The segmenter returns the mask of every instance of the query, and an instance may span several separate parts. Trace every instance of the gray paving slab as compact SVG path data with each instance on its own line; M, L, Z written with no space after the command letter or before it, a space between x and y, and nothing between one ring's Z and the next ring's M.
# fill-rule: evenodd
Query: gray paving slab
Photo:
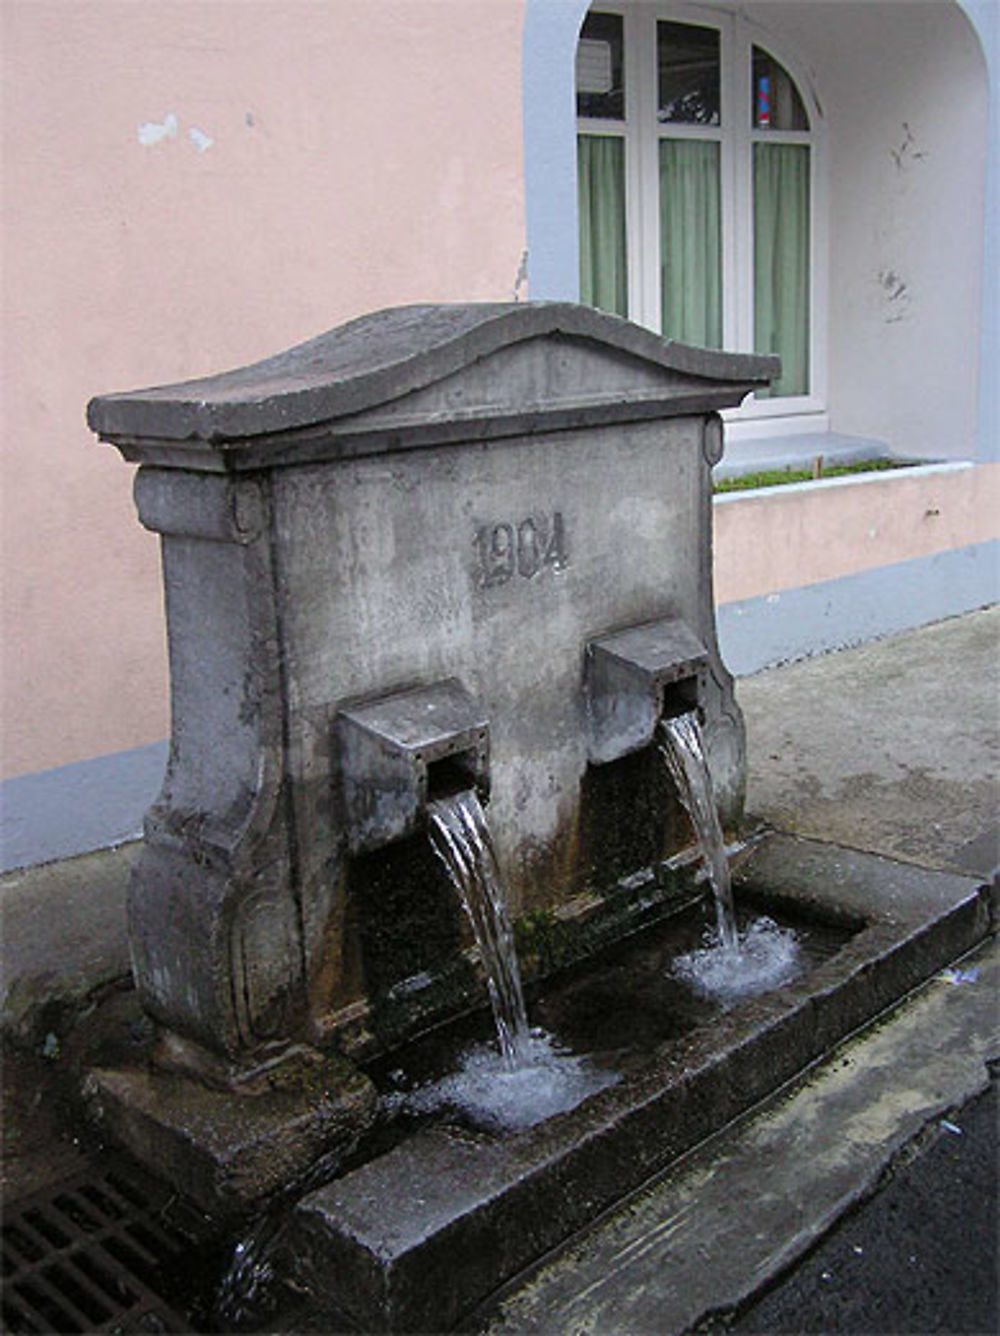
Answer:
M738 682L738 699L747 719L748 810L784 831L935 867L987 875L1000 863L998 819L1000 812L1000 608L993 607L852 649L768 670Z

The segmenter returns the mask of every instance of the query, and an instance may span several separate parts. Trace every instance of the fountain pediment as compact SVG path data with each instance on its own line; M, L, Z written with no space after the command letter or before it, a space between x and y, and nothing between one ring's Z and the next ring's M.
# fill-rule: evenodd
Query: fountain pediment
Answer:
M670 342L618 317L567 303L474 303L457 305L399 307L363 316L305 343L244 368L183 383L98 397L88 407L88 422L99 435L138 461L207 470L257 468L447 443L715 411L736 404L776 375L777 359L767 356L724 353Z

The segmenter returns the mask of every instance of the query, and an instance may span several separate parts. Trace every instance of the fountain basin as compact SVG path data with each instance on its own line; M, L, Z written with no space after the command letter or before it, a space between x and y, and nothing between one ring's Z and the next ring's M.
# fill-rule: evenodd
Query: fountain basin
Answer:
M520 1133L499 1137L442 1122L422 1129L411 1138L300 1201L294 1212L286 1246L297 1276L329 1305L331 1330L339 1323L374 1331L424 1331L450 1329L503 1284L716 1130L763 1098L987 934L989 923L987 891L974 881L828 845L772 835L752 854L737 879L737 903L747 900L791 918L829 923L852 934L840 949L803 977L771 993L749 1000L657 1048L618 1081L571 1111Z

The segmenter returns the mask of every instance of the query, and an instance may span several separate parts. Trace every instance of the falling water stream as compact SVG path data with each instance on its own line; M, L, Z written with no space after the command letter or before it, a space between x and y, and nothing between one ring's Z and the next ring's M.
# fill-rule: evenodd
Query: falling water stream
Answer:
M528 1053L530 1035L518 963L495 853L486 816L475 792L471 789L428 804L429 829L432 846L445 865L471 923L484 968L501 1054L509 1068L515 1068Z
M739 947L729 868L724 839L706 759L701 731L696 713L692 711L678 716L663 718L658 725L657 744L680 798L692 821L706 867L714 897L719 940L725 948L735 952Z
M529 1027L513 934L507 912L504 891L486 815L475 793L470 789L433 802L428 805L430 842L445 866L470 921L485 972L499 1047L478 1044L465 1051L458 1070L433 1083L387 1096L384 1102L421 1115L451 1109L477 1125L502 1132L523 1129L576 1106L585 1098L619 1079L615 1073L594 1068L587 1059L566 1051L544 1030Z
M801 969L801 955L796 935L764 915L751 921L742 933L738 930L727 855L697 714L693 711L660 720L656 742L683 804L691 817L714 897L717 929L716 939L676 959L671 971L698 993L726 1006L740 999L774 988L794 977Z

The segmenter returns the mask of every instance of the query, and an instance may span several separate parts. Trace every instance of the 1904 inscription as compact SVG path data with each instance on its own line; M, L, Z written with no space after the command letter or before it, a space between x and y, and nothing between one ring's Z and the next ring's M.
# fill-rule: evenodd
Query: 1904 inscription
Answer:
M476 581L483 588L505 584L515 576L531 580L546 569L563 570L569 563L565 524L561 511L548 514L535 514L516 521L503 521L480 526L473 541L476 552Z

